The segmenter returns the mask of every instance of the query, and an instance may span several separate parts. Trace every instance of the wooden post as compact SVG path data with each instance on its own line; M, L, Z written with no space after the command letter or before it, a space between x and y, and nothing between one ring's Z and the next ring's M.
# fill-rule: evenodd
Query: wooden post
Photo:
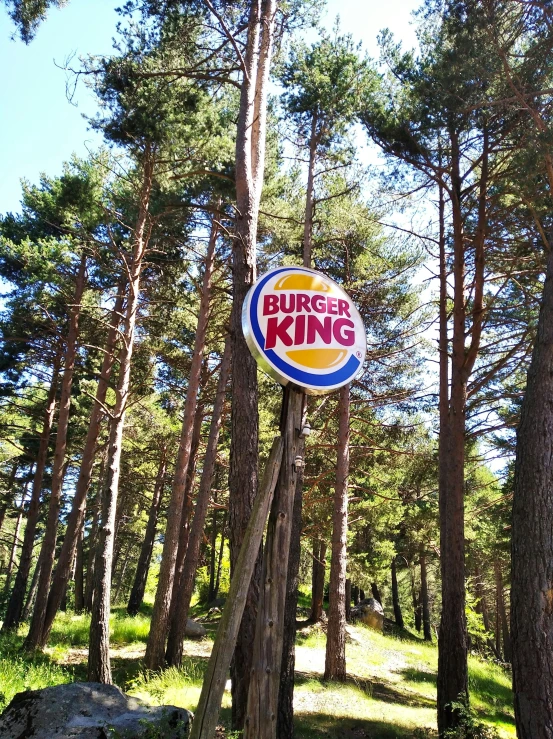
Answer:
M262 539L268 513L279 474L283 451L283 438L275 437L262 482L257 495L231 582L230 588L203 683L201 695L192 726L190 739L214 739L222 698L252 575Z
M288 386L285 389L281 427L284 443L282 464L270 514L263 556L263 570L258 611L244 734L244 739L276 739L277 714L284 631L284 615L293 508L296 486L296 471L303 460L297 459L301 429L303 398L302 392Z

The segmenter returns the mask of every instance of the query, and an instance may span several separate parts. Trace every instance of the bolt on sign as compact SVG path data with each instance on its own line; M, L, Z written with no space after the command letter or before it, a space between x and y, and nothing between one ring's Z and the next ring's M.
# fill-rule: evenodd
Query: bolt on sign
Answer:
M366 353L366 334L362 319L352 300L338 284L317 271L302 267L282 267L271 270L259 278L249 291L243 306L242 327L249 349L263 370L282 385L292 384L310 394L322 394L330 392L350 382L361 372Z

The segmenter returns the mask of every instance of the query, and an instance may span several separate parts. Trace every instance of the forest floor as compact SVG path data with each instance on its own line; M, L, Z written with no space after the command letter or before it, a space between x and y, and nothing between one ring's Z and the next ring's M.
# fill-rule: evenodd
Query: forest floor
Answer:
M361 625L348 626L347 655L348 681L344 684L323 682L325 650L324 625L300 629L298 633L296 659L295 713L298 739L317 739L322 736L340 739L405 739L414 737L414 729L435 729L437 649L406 630L395 636L379 634ZM216 622L205 624L209 634L204 640L185 642L185 657L181 670L169 669L161 673L148 673L141 665L149 626L149 616L127 617L122 609L115 609L112 619L112 660L114 680L122 689L153 704L172 704L194 710L199 697L202 678L212 646ZM16 637L0 639L0 711L18 691L86 679L87 645L89 618L68 613L57 616L46 653L32 658L22 656L19 650L26 628L22 628ZM515 737L510 676L501 666L471 656L469 660L471 704L479 718L494 727L501 737ZM226 691L220 723L224 726L229 722L230 693Z

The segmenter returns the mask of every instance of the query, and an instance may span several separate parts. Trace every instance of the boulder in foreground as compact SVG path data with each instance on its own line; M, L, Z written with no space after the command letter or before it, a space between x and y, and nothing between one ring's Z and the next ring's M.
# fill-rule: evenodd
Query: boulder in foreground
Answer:
M374 598L367 598L351 609L351 621L360 621L370 627L381 632L383 631L384 617L383 609L380 603Z
M23 692L16 695L0 717L0 739L22 739L27 736L36 739L125 739L136 739L157 736L167 739L181 739L188 736L192 714L184 709L173 706L151 706L136 698L126 695L116 686L93 683L73 683L60 685L40 690Z

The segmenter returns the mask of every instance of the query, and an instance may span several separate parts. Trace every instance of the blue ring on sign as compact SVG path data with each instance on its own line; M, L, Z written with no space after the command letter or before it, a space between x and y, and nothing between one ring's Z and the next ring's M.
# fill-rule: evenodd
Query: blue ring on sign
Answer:
M341 369L323 377L293 367L280 358L272 349L264 350L265 339L260 328L257 316L257 308L260 292L268 280L283 272L292 271L299 271L310 272L297 267L286 267L270 273L258 283L252 295L249 312L253 333L261 351L274 366L288 375L297 382L322 387L327 387L343 383L355 375L361 363L355 356L351 355L347 363Z

